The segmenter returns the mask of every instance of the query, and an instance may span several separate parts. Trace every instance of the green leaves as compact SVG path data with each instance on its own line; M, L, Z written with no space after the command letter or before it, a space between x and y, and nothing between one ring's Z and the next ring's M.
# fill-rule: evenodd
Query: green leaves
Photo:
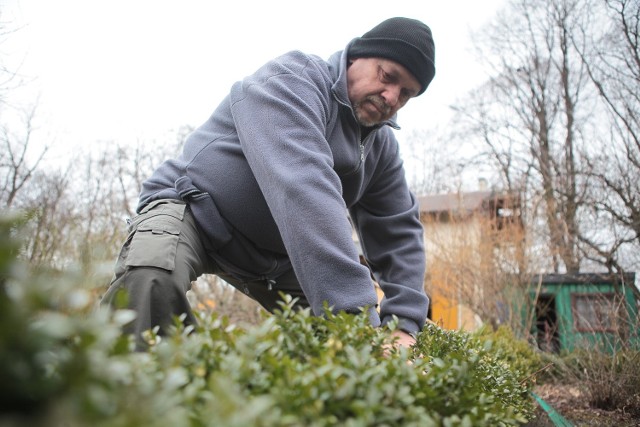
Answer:
M317 426L481 426L514 425L532 415L526 387L517 382L529 373L515 369L508 339L492 341L485 336L451 332L429 325L418 337L415 349L384 352L390 340L389 330L369 327L366 316L327 312L318 318L305 311L295 311L291 300L257 326L244 330L231 325L226 319L200 314L195 333L177 323L171 335L162 338L149 330L150 349L145 353L134 352L131 338L120 336L120 327L132 317L129 311L88 311L86 296L97 293L73 275L28 271L20 276L7 273L1 287L0 302L7 309L0 311L0 382L2 401L0 423L8 423L17 416L28 417L29 424L115 426ZM3 261L7 271L19 271L14 254Z

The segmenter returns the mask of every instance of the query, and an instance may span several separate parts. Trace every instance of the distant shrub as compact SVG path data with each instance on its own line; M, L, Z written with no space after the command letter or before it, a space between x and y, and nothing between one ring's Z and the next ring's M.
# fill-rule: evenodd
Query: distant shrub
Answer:
M16 258L17 246L11 235L12 223L0 220L0 424L40 426L190 426L481 426L514 425L525 421L533 414L526 384L520 382L524 374L503 351L494 351L495 343L462 333L448 332L429 325L420 335L413 351L386 352L389 334L384 330L369 327L365 316L327 313L324 317L311 316L308 311L292 311L290 301L275 315L266 317L258 326L241 329L216 316L202 315L195 331L177 326L169 337L160 337L151 332L147 338L151 345L147 353L134 352L132 340L119 334L121 325L132 318L130 311L107 312L93 309L90 296L94 291L86 275L69 272L60 275L26 269Z
M626 348L612 352L607 351L601 348L593 348L589 349L580 349L563 356L562 361L565 378L580 383L586 392L591 407L607 410L621 410L636 418L640 418L640 352L636 349Z

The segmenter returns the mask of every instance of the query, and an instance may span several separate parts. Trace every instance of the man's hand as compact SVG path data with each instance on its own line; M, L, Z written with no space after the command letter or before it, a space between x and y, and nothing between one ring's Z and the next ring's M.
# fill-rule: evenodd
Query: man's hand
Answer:
M412 347L416 342L415 338L405 332L401 330L396 330L391 333L391 339L394 340L394 347L397 348L403 347L408 348Z
M385 344L383 348L383 353L385 356L389 356L392 350L396 350L400 348L406 348L408 349L416 343L416 340L412 336L405 332L400 330L394 330L390 335L389 343ZM393 342L393 344L390 343Z

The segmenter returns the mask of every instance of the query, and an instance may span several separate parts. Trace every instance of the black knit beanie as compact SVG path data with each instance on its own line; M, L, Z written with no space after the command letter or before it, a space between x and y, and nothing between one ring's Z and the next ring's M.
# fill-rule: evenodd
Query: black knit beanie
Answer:
M420 21L414 19L395 17L386 20L376 26L361 37L354 40L349 48L348 58L379 57L389 59L401 64L414 75L422 87L418 95L425 91L435 75L435 48L431 31L429 27Z

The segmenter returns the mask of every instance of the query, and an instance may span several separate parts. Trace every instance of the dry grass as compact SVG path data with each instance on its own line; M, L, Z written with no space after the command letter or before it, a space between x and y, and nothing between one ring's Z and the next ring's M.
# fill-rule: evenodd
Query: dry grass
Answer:
M584 383L574 382L565 383L561 382L555 382L546 384L536 385L534 391L566 419L570 421L576 426L603 426L630 427L640 425L640 419L622 409L610 410L598 409L590 406L588 388ZM530 427L554 427L553 423L541 408L536 410L536 418L526 426Z

